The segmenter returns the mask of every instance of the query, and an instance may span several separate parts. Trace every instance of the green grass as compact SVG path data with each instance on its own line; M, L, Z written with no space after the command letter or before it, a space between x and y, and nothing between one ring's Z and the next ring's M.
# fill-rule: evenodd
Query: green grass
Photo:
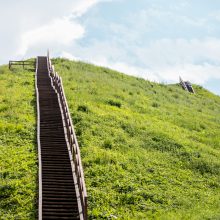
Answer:
M179 85L167 85L153 83L142 79L128 76L106 68L98 67L80 62L73 62L61 59L54 59L55 68L62 77L69 106L81 149L84 168L89 198L89 219L205 219L220 219L220 180L220 97L211 93L199 86L194 85L196 93L195 95L183 91Z
M220 97L214 95L201 87L195 85L196 95L190 94L184 91L177 85L167 85L153 83L139 78L132 77L107 69L80 62L73 62L61 59L53 59L56 70L62 76L67 99L81 149L89 200L89 219L169 219L211 219L215 220L220 219L220 159ZM9 71L6 66L0 66L0 73L0 219L36 219L37 175L36 122L34 82L34 73L17 68L13 71Z
M35 106L34 73L17 68L12 71L9 71L7 66L1 66L0 69L0 219L35 219L37 188L36 184L37 178L37 165L35 137L36 126L35 121Z

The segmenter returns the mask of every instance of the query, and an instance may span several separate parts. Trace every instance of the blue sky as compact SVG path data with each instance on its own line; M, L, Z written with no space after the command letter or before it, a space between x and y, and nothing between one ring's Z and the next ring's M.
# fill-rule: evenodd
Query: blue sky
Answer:
M178 82L179 74L184 79L201 85L215 93L220 95L220 0L209 0L140 0L136 1L130 0L66 0L60 1L44 0L33 1L24 0L16 1L10 0L6 1L0 0L1 6L0 12L2 31L0 38L0 63L4 63L11 59L21 59L42 54L49 48L53 56L59 56L77 60L81 60L115 69L128 74L159 82L173 83Z

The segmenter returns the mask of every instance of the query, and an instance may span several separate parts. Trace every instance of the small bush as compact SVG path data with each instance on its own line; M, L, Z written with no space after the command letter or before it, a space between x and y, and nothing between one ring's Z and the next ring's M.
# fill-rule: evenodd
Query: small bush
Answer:
M120 108L121 108L121 103L118 101L113 100L109 100L107 103L112 106L114 106Z
M1 68L0 70L0 74L5 74L6 73L5 69Z
M30 82L26 81L21 84L25 86L32 84Z
M211 164L203 160L199 159L196 160L192 162L194 163L191 164L191 168L199 172L203 175L206 173L218 175L219 173L219 166L215 165L216 164Z
M112 149L112 144L111 140L108 139L104 141L103 146L104 148L108 149Z
M135 127L130 123L123 123L121 126L121 128L131 136L133 137L135 135L136 131L137 128Z
M175 153L175 154L182 149L183 149L183 145L182 145L171 139L162 134L158 134L157 136L156 133L154 137L152 137L151 147L162 152L168 152Z
M81 116L79 112L78 114L76 114L72 115L72 118L74 125L82 121L82 114Z
M200 124L200 128L203 130L207 129L206 128L205 124Z
M79 105L77 109L77 111L79 111L83 112L88 113L89 111L88 107L85 105Z
M153 102L152 105L152 107L157 108L159 107L159 104L155 102Z
M122 193L132 193L135 189L135 187L126 183L125 184L123 183L117 182L113 187L117 192Z
M179 96L178 94L174 94L173 96L176 100L177 98L178 100Z

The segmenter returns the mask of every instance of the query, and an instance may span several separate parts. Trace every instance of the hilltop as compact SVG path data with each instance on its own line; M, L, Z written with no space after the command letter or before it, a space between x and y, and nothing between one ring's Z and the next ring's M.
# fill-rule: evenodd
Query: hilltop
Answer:
M89 198L89 213L90 219L214 219L220 219L219 205L220 187L219 177L220 167L220 97L211 93L200 86L193 85L197 94L186 93L179 85L167 85L154 83L143 79L125 75L109 69L80 62L69 61L64 59L52 59L56 70L62 77L65 91L80 146ZM9 218L24 216L34 218L35 209L37 164L35 118L36 120L34 89L34 73L18 69L10 72L4 65L0 70L0 133L1 137L0 148L1 178L0 199L0 213Z

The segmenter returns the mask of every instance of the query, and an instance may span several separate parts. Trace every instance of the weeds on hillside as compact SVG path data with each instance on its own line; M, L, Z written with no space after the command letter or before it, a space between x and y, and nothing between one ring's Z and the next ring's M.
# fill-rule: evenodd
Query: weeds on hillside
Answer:
M36 208L37 188L36 184L37 180L37 160L35 138L36 125L35 122L35 102L34 79L33 73L17 68L9 71L7 66L1 66L0 69L0 219L36 219Z
M186 93L179 85L165 85L153 83L139 78L127 76L112 70L78 62L73 62L62 59L53 60L56 69L62 77L67 98L80 146L89 198L89 219L200 219L218 219L220 215L219 208L220 184L219 177L220 163L219 159L220 139L220 97L214 95L198 86L193 85L198 93L194 95Z

